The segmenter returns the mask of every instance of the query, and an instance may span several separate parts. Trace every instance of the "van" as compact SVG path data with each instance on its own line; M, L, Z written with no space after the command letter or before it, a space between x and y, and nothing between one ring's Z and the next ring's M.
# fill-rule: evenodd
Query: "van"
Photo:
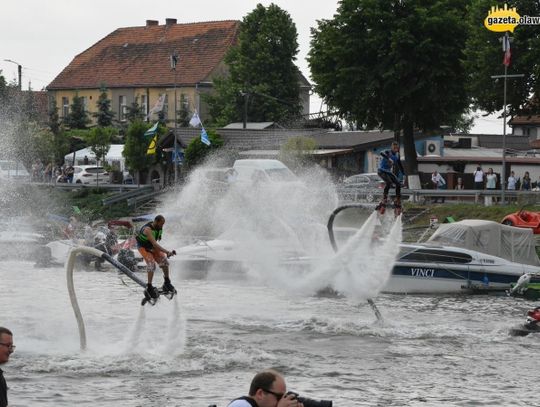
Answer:
M281 161L273 159L241 159L235 161L233 167L236 173L236 180L240 182L266 182L270 183L289 182L298 182L298 180L294 173L284 164Z
M4 160L0 160L0 179L19 180L26 180L26 181L30 180L30 175L22 163L16 161Z

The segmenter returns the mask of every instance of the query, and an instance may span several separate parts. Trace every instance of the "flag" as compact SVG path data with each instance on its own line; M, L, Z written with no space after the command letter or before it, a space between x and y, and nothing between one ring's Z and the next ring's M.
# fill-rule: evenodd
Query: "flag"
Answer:
M158 135L156 133L153 138L151 140L146 153L148 155L156 154L156 148Z
M503 46L504 56L503 63L506 67L510 66L511 58L511 50L510 39L507 33L503 38Z
M199 117L197 112L195 110L195 112L192 117L190 121L189 120L189 125L193 127L197 127L202 124Z
M154 135L157 131L157 130L159 123L160 122L156 122L152 127L147 130L144 134L145 137L149 137Z
M147 116L147 119L151 114L158 113L163 110L163 108L165 103L165 99L166 95L164 94L162 94L158 99L153 107L149 112Z
M201 142L208 146L212 144L211 143L209 139L206 131L203 127L201 131Z

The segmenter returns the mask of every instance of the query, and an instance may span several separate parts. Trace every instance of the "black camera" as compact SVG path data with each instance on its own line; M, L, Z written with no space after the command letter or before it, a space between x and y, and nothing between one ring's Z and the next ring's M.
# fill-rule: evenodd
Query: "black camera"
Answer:
M328 400L316 400L305 397L302 397L298 395L300 394L290 391L285 394L285 396L292 395L294 395L294 399L301 403L306 407L332 407L333 403L332 401Z

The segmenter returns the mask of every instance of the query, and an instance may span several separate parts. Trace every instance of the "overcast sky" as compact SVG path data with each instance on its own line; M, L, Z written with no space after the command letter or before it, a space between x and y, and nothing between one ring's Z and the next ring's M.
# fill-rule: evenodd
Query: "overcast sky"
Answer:
M147 19L159 20L160 24L164 23L165 18L176 18L179 23L218 20L240 20L259 3L267 5L273 2L289 13L296 25L298 33L299 50L297 64L306 77L310 78L308 65L305 59L309 49L310 29L316 26L316 20L332 18L336 11L339 0L276 0L272 1L260 0L199 0L195 1L163 0L154 1L148 0L8 0L2 2L0 10L0 69L7 81L17 80L17 65L3 60L10 59L22 65L23 89L27 89L30 81L33 90L40 90L49 84L70 62L74 57L119 27L144 26ZM502 133L502 120L491 117L477 121L481 124L474 129L478 132ZM312 98L311 111L318 111L320 107L320 99Z

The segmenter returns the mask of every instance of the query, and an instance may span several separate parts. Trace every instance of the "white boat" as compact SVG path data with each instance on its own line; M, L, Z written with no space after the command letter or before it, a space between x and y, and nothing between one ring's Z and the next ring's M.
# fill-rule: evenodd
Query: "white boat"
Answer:
M426 244L400 244L400 253L395 262L390 279L382 292L427 294L440 293L462 293L474 289L506 289L524 273L540 272L540 262L535 251L533 234L531 230L512 227L489 221L475 220L466 220L458 222L441 225ZM231 265L237 265L236 269L240 269L251 261L236 241L225 239L203 241L178 249L178 255L173 261L184 263L180 268L190 265L199 273L213 264L219 263L221 268L229 270ZM316 260L301 253L281 251L279 255L281 265L294 267L310 267Z

